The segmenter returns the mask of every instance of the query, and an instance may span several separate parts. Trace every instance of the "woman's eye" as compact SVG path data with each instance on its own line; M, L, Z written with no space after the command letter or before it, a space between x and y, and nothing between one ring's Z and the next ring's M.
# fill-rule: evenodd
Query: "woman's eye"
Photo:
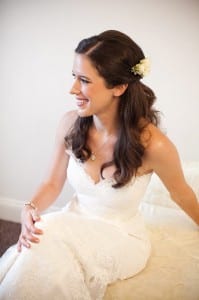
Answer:
M83 78L80 79L82 83L84 83L88 84L89 82L89 81Z
M74 74L72 74L72 76L74 80L77 79L83 83L86 84L87 84L91 82L87 79L85 78L78 77Z

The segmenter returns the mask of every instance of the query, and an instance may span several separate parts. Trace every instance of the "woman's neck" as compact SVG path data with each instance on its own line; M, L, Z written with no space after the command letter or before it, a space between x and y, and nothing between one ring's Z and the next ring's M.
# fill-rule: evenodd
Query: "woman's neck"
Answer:
M99 133L106 135L111 135L116 134L116 133L118 130L118 104L115 100L115 105L112 105L111 109L107 110L109 111L104 112L99 115L93 115L93 129Z

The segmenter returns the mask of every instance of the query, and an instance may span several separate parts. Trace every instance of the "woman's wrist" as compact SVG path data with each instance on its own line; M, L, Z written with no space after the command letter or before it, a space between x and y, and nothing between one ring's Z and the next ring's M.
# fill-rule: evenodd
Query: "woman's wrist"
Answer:
M37 208L34 203L30 201L30 202L25 203L24 206L26 207L30 207L35 210L37 210Z

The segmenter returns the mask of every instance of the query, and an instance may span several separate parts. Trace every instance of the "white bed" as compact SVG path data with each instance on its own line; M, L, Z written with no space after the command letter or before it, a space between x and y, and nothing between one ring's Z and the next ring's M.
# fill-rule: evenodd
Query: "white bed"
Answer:
M145 218L148 230L151 237L152 245L152 255L144 271L137 275L129 279L118 282L108 287L104 300L199 300L199 228L170 198L168 193L160 181L157 176L153 175L151 182L146 195L141 205L140 209ZM199 200L199 162L188 162L183 164L183 168L185 173L185 177L196 193Z

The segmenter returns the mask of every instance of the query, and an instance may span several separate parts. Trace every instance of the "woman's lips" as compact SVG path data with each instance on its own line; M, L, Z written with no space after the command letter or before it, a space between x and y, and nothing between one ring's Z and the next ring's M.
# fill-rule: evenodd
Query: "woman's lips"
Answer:
M78 98L76 98L76 103L78 107L83 107L88 101L88 99Z

